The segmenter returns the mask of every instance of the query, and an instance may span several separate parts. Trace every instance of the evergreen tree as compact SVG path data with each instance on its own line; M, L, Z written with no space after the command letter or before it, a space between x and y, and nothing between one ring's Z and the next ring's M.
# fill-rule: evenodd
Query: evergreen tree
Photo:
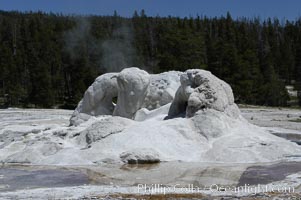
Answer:
M301 92L301 19L281 24L278 19L268 19L262 22L257 18L252 19L242 18L234 20L228 12L225 17L216 18L198 17L181 18L169 16L165 17L149 17L145 11L135 11L132 18L122 18L115 10L112 16L66 16L59 14L36 12L29 12L25 13L0 11L0 104L8 106L26 106L49 107L66 105L73 108L82 97L85 91L98 75L115 70L119 70L123 67L138 66L152 73L159 73L164 71L175 70L183 71L190 68L200 68L209 70L215 75L229 83L233 88L236 102L262 105L281 106L285 105L288 98L285 88L285 84L292 84Z

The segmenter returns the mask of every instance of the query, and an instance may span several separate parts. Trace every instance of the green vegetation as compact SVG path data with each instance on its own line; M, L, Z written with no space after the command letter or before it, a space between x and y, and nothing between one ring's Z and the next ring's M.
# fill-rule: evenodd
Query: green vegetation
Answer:
M123 67L134 66L141 67L151 73L157 73L169 70L178 70L183 71L190 68L200 68L208 70L231 85L234 91L237 103L273 106L285 106L288 99L287 93L284 86L294 80L296 88L300 88L301 78L301 19L294 22L287 21L281 22L277 19L269 19L262 21L256 18L252 19L242 18L234 21L229 13L225 17L215 18L200 17L192 18L162 17L148 17L143 10L139 15L136 11L132 18L122 18L115 12L113 16L66 16L58 14L8 12L0 11L0 101L3 106L23 106L50 107L60 105L70 108L74 107L81 98L84 92L97 76L106 72L119 70Z
M289 120L287 121L294 122L301 123L301 119L291 119L293 120Z

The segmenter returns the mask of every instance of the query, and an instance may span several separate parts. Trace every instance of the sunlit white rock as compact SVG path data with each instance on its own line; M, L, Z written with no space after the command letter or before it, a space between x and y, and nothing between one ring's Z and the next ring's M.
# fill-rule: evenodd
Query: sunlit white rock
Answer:
M127 118L132 119L137 111L141 108L144 102L147 92L148 87L150 83L150 75L146 71L135 68L126 68L120 72L117 76L118 94L118 98L116 106L113 113L114 116L119 116Z

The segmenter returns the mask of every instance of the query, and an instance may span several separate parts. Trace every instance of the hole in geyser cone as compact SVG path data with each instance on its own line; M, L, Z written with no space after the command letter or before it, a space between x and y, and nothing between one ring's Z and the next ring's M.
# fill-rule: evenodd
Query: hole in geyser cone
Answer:
M118 96L112 98L112 103L116 105L118 100Z

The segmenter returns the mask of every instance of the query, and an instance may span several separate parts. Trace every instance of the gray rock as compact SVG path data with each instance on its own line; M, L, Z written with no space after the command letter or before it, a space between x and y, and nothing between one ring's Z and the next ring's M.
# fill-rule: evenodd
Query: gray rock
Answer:
M107 117L101 118L99 119L91 125L89 127L78 134L80 143L87 144L85 143L90 144L94 142L98 141L107 137L110 135L115 134L122 132L125 128L126 127L130 125L132 121L128 119L120 117L114 116L109 116Z
M88 117L84 115L78 115L81 113L87 114L89 116L108 115L112 115L115 107L113 103L113 99L118 96L118 90L116 76L119 74L115 73L109 73L101 75L97 78L93 84L89 87L85 93L83 99L79 103L70 120L70 124L73 125L81 123L87 119Z
M123 152L120 156L122 162L129 164L147 164L158 163L160 162L159 155L155 150L147 148L142 148L144 149L134 149L130 151Z
M88 120L91 116L108 115L113 115L134 119L135 112L141 108L146 108L149 110L153 110L169 103L171 103L180 84L180 76L182 72L173 71L150 75L146 72L137 68L128 68L119 73L111 73L102 75L98 77L85 93L84 98L79 103L70 120L70 125L78 125ZM117 103L116 108L113 102L117 98Z
M151 110L155 109L172 102L174 98L176 92L180 85L180 77L182 73L183 72L172 71L168 71L170 72L166 72L159 74L152 74L151 76L150 83L147 94L142 107Z
M239 110L234 103L234 99L232 90L230 86L226 83L213 75L208 71L196 69L191 69L182 74L180 79L181 85L177 91L174 99L171 106L168 114L168 118L172 118L180 115L184 115L187 117L192 117L197 111L207 109L213 109L222 112L224 112L230 116L235 117L239 116Z
M78 126L79 125L84 122L89 120L92 116L88 114L82 113L79 112L81 111L75 110L70 119L70 125Z
M224 132L225 134L225 130L228 130L227 123L224 122L220 112L213 109L207 109L205 110L201 110L197 112L193 118L191 118L197 131L207 139L217 138L221 136Z
M42 155L47 156L53 155L57 153L59 151L63 149L63 147L56 143L52 142L46 142L43 147L43 150Z

